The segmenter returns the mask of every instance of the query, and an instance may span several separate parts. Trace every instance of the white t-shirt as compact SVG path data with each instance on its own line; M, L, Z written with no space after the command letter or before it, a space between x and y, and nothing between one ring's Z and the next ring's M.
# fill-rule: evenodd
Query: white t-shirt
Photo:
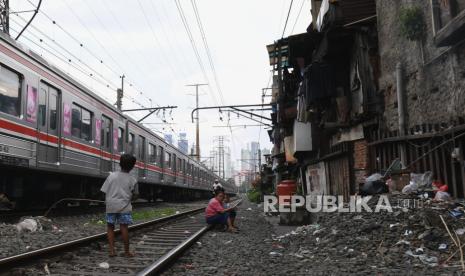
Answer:
M132 211L131 199L133 194L139 194L137 180L132 176L128 173L119 171L117 172L113 172L109 175L100 190L105 193L106 213L128 213Z

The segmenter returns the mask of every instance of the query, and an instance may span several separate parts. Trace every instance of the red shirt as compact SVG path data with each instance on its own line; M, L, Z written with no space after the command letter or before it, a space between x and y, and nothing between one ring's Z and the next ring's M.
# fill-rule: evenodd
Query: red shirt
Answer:
M205 214L207 218L215 215L221 211L225 210L224 209L221 203L216 198L212 198L209 202L207 207L206 208Z

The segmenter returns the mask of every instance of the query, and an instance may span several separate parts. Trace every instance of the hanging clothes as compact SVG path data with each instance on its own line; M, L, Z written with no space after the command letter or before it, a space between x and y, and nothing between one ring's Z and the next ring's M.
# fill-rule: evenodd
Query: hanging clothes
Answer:
M333 79L333 73L330 65L325 63L319 63L315 62L307 67L304 74L305 78L306 86L306 90L305 95L307 108L315 104L319 101L326 98L332 97L336 95L336 91Z

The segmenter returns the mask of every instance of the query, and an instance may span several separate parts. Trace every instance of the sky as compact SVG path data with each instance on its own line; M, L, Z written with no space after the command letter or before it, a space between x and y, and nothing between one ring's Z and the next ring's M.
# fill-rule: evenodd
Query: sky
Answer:
M123 109L157 106L177 105L177 109L149 117L145 121L157 134L172 133L176 141L178 133L186 131L190 148L195 139L195 125L191 121L191 112L195 105L194 88L185 85L208 82L209 86L200 87L200 106L208 106L261 103L262 89L270 85L270 68L266 46L281 38L291 0L195 0L204 35L200 31L192 0L179 0L179 7L174 0L42 0L41 11L21 37L19 41L45 58L53 64L83 83L112 104L116 101L115 89L121 85L120 75L125 75L125 97L123 101ZM212 110L200 112L200 134L201 156L207 158L214 145L213 141L216 136L224 135L231 150L231 158L237 169L241 148L246 148L248 143L258 141L262 148L272 148L265 127L215 127L231 125L257 124L250 120ZM310 0L293 0L285 35L304 33L311 20L310 11ZM10 34L15 37L31 16L31 12L14 13L33 10L39 0L10 0ZM178 8L185 14L185 23L191 31L191 37L186 30ZM207 43L216 76L213 72L203 40ZM143 117L145 112L131 112L131 116L137 119ZM197 46L198 58L192 46L192 42ZM262 114L269 118L269 110ZM164 119L171 124L162 124Z

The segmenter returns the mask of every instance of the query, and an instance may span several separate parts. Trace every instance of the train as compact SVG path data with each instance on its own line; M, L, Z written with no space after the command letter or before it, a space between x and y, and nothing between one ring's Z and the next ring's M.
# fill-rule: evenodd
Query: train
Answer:
M69 197L80 198L102 198L99 190L104 180L110 172L119 169L119 157L124 153L133 154L138 160L131 174L138 180L140 197L149 201L161 198L166 200L197 199L210 196L213 182L217 178L228 193L235 193L235 186L232 182L222 179L211 170L190 156L183 153L152 131L128 116L33 51L4 34L0 35L0 191L19 206L32 206L36 204L49 204L61 198Z

